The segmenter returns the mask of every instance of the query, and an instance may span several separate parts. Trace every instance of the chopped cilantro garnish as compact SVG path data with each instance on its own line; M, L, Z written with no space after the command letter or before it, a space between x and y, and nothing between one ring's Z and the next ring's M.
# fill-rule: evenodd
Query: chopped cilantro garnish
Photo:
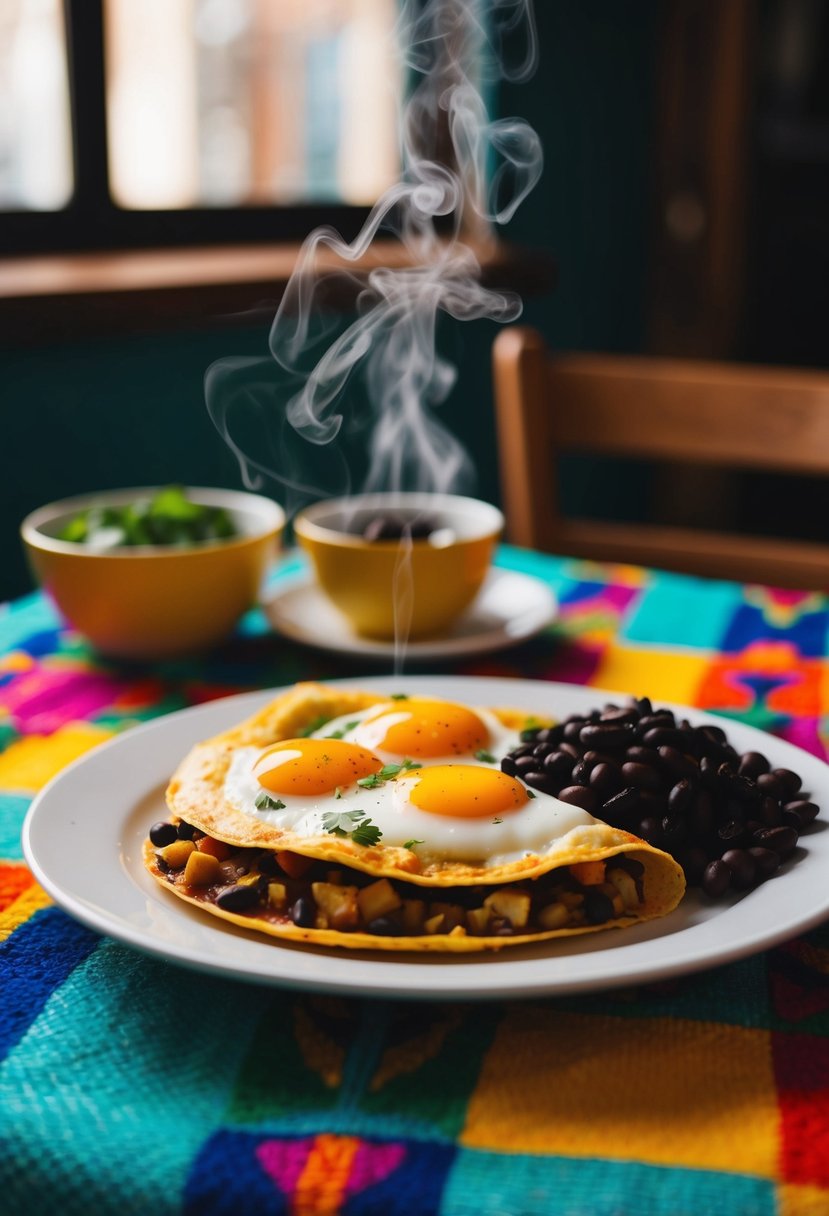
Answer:
M342 794L342 787L336 786L334 791L334 795L335 799L341 799L343 795Z
M323 727L327 722L331 720L328 715L322 715L311 721L302 731L298 732L298 737L308 737Z
M525 787L526 791L527 797L531 799L535 799L537 794L530 789Z
M485 749L480 749L474 753L474 758L483 763L495 763L496 759L494 755Z
M415 846L424 842L422 839L411 838L404 843L403 847L410 850Z
M362 845L373 845L377 843L382 835L381 829L374 825L362 809L343 813L327 812L323 816L323 827L326 832L344 838L350 837L354 843Z
M396 776L401 772L406 772L412 769L421 767L420 763L409 759L405 759L400 763L390 763L385 765L377 772L363 778L358 779L357 785L363 788L370 789L379 788L388 780Z
M499 824L503 822L501 818L496 817L490 822L495 825Z
M324 737L331 739L342 739L347 732L353 730L358 724L358 722L354 721L345 724L345 726L328 734Z
M286 805L282 800L273 798L263 790L256 796L254 804L257 809L266 810L279 810L284 809Z
M391 695L391 700L405 700L409 699L409 694L403 693L396 693Z
M370 819L365 819L351 834L351 838L354 843L364 846L372 846L377 844L382 834L381 829L375 825L372 824Z

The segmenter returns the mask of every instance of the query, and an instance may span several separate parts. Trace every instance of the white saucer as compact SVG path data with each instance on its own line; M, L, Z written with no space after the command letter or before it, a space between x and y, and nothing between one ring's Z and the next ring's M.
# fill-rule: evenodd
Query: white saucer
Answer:
M477 654L514 646L538 633L554 619L557 609L556 598L547 583L526 574L493 567L489 573L477 598L449 632L441 636L408 642L404 657L413 661ZM354 633L346 620L319 590L310 573L304 572L279 586L261 606L273 628L293 640L331 651L378 658L395 657L395 642L366 639Z

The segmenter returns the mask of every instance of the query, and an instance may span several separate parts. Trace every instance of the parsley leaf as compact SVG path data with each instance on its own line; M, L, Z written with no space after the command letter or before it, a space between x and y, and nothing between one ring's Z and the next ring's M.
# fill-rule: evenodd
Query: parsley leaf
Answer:
M354 843L362 845L373 845L377 843L382 835L381 829L375 825L371 821L361 809L343 813L329 812L323 813L323 827L325 831L342 838L350 837Z
M529 788L524 788L528 798L532 799L536 799L536 794Z
M496 757L491 753L485 749L480 749L474 753L474 758L483 763L496 763Z
M389 763L383 766L379 771L368 776L357 780L357 785L363 788L370 789L379 788L388 780L396 776L401 772L407 772L413 769L421 767L420 762L405 759L400 763Z
M372 846L377 844L382 834L381 829L375 825L372 824L370 819L365 819L351 834L351 839L357 844L365 846Z
M420 839L413 838L408 840L404 843L403 847L410 850L416 845L423 843L425 842Z
M405 700L409 699L409 694L403 693L396 693L391 695L390 699L396 701L401 700Z
M254 803L256 809L265 810L279 810L284 809L286 805L282 800L273 798L263 791L256 795Z

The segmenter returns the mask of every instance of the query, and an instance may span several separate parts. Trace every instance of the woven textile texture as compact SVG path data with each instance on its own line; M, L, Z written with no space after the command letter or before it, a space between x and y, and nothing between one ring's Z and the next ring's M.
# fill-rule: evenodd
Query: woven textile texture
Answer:
M0 1210L11 1216L168 1213L315 1216L822 1216L829 1213L829 930L826 926L763 954L671 982L552 1000L464 1004L342 999L241 984L177 967L98 936L56 908L35 882L22 857L19 832L32 796L53 776L102 741L144 720L231 693L313 679L366 675L358 661L279 642L254 611L227 645L199 660L138 667L103 662L60 622L42 595L0 607ZM822 596L700 580L624 567L587 566L504 547L499 563L549 581L561 606L554 626L518 649L442 667L455 673L568 681L714 710L774 733L826 760L829 701L829 601Z

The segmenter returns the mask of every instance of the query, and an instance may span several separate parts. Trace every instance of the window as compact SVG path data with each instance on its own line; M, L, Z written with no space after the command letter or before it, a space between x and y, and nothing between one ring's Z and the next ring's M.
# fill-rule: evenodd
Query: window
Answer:
M0 23L0 119L0 252L299 238L325 218L349 235L357 232L371 204L398 177L399 165L396 125L401 76L393 41L398 0L119 0L7 0Z

